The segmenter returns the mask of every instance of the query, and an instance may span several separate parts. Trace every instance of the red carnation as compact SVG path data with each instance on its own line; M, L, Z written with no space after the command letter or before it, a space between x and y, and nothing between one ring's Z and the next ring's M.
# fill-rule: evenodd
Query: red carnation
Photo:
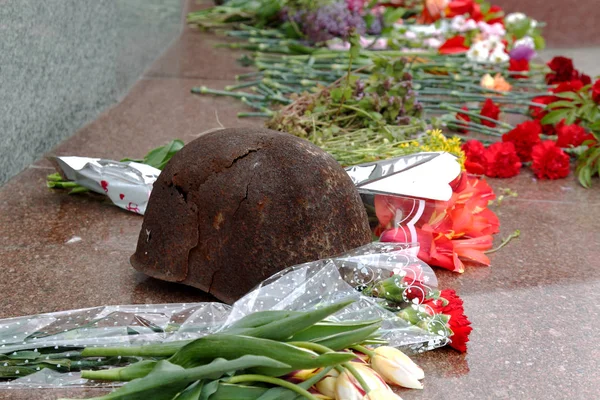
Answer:
M467 352L467 343L469 340L469 336L472 331L471 323L468 319L464 312L464 304L462 299L458 296L454 290L450 289L441 290L440 296L448 302L444 306L442 300L431 300L425 303L434 313L446 315L450 317L448 324L453 333L450 337L451 341L450 346L458 351L463 352Z
M487 149L485 154L486 160L486 175L490 177L509 178L517 175L520 171L522 165L516 151L514 144L511 142L499 142L493 144Z
M509 61L509 66L508 71L517 72L525 71L529 71L530 69L529 61L526 59L516 60L511 58ZM528 77L525 75L515 74L511 74L512 77L516 79L524 79Z
M491 25L495 23L499 23L503 25L504 27L504 13L503 9L499 6L495 5L492 5L489 10L485 18L487 23ZM493 16L497 16L494 18L489 18Z
M486 171L486 161L485 152L486 150L484 146L480 141L476 140L470 140L462 145L462 149L465 153L466 157L465 165L465 169L470 173L478 175L483 175Z
M453 54L466 53L469 49L469 47L465 45L466 39L462 36L456 36L449 39L439 47L438 52L441 54Z
M528 106L532 117L536 120L541 120L547 113L547 107ZM532 102L547 106L548 105L558 100L555 96L539 96L532 99Z
M500 108L489 98L484 102L480 115L493 119L498 120L500 112ZM492 128L496 126L496 123L483 119L481 119L481 124Z
M592 87L592 98L594 101L595 102L600 104L600 79L598 79L594 84Z
M471 120L468 114L458 113L457 112L456 119L460 121L470 122ZM468 126L466 124L462 124L459 122L456 129L459 133L467 133L468 129L467 130ZM469 111L467 107L463 106L460 110Z
M591 77L588 75L581 73L579 77L579 79L584 85L588 85L591 84Z
M524 122L518 125L512 130L502 136L502 142L512 142L516 149L518 156L522 162L526 162L531 161L531 152L533 147L541 141L539 136L542 131L542 126L538 120Z
M565 125L563 120L556 125L556 131L558 138L556 144L557 146L562 148L575 147L580 146L584 141L589 140L594 140L594 135L587 133L585 129L577 124Z
M553 84L570 81L579 77L579 73L575 70L573 64L572 59L560 56L554 57L547 65L551 68L552 72L546 75L546 82L549 84Z
M582 81L578 79L574 79L569 81L559 83L557 87L551 90L554 93L573 92L577 92L581 90L584 85Z
M473 0L454 0L449 3L447 7L446 16L448 18L452 18L459 15L463 15L468 13L472 14L475 4Z
M535 175L540 179L554 179L565 178L570 173L570 161L569 156L552 141L545 141L533 147L532 156L533 160L532 169Z

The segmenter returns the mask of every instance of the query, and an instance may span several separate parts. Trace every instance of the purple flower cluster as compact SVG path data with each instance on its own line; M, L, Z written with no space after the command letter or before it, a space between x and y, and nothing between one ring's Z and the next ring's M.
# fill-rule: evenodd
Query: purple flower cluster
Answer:
M366 29L365 22L361 14L357 11L350 10L345 2L338 2L323 6L312 12L308 12L300 17L302 29L310 41L315 43L322 42L335 38L347 39L353 29L359 34L364 34ZM296 22L298 16L296 15L291 18Z

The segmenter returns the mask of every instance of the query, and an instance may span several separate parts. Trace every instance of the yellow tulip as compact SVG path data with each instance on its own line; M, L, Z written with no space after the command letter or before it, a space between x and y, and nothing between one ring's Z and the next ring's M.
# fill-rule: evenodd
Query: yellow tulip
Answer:
M318 382L315 386L319 393L331 398L336 398L336 381L339 375L339 373L335 370L331 370L325 377Z
M402 398L390 390L373 390L368 393L368 394L364 396L362 400L402 400Z
M335 395L336 400L362 400L367 393L364 389L352 374L346 370L337 377L335 388ZM351 364L368 386L371 391L391 391L391 390L382 377L378 375L375 371L363 364L352 362Z
M387 383L393 384L409 388L418 389L422 389L423 385L419 380L424 378L424 374L423 370L401 351L395 348L387 346L381 346L374 350L375 354L371 360L372 368L382 376Z

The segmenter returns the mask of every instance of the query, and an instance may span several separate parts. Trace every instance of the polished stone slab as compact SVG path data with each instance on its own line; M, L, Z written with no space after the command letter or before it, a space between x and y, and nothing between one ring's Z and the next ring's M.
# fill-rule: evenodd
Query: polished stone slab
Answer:
M537 181L526 169L518 177L503 180L489 179L498 196L505 187L519 193L517 198L508 197L491 208L500 216L501 232L495 239L495 245L518 228L522 236L491 256L491 267L469 267L462 276L436 268L442 288L454 288L464 298L466 311L474 326L468 354L461 354L451 349L440 349L415 356L426 372L424 391L399 390L403 399L524 399L594 399L600 387L600 378L596 361L600 356L596 338L600 319L600 229L596 216L600 215L600 183L597 179L592 189L581 188L572 175L561 181ZM213 301L211 297L195 289L149 278L131 268L128 261L135 247L143 218L112 206L101 195L71 195L45 187L45 176L52 171L45 162L40 162L12 179L0 189L0 318L107 304ZM202 97L189 94L190 87L201 84L217 88L227 85L235 70L235 53L219 52L218 74L202 76L206 60L182 50L174 52L173 67L164 58L151 67L146 77L137 83L121 102L54 149L51 153L119 158L126 156L140 157L150 149L177 137L187 142L203 131L220 126L214 111L224 126L261 125L261 120L238 120L235 113L246 109L239 102L225 98ZM104 391L92 389L42 390L0 391L0 399L55 399L63 397L81 398L100 395ZM191 41L201 47L202 33L194 32L198 37Z

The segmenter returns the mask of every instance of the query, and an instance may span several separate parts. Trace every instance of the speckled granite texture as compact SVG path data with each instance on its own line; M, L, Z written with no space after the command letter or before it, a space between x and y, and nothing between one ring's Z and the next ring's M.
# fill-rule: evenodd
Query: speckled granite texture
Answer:
M0 127L0 185L5 181L80 128L122 97L153 60L157 58L181 30L181 0L2 0L0 4Z
M488 181L495 189L510 188L518 193L518 198L508 198L493 209L500 217L502 231L494 244L516 229L521 229L521 238L491 256L493 265L488 268L468 268L463 276L436 269L442 287L455 288L464 299L466 311L474 326L468 354L460 354L450 349L439 349L415 357L426 372L424 391L402 390L398 393L406 400L520 399L596 399L600 390L598 331L600 324L600 182L597 178L592 189L586 190L579 186L572 175L562 180L547 182L537 180L526 170L516 178ZM98 196L72 196L45 188L45 176L52 171L46 161L39 161L0 188L0 318L107 304L117 304L207 301L213 299L193 288L151 279L130 267L128 260L135 248L142 218L117 208ZM121 102L53 150L53 154L92 155L118 158L127 155L138 157L150 149L175 137L189 141L199 133L218 126L216 112L224 126L259 125L261 120L237 120L234 115L245 108L230 99L194 96L189 93L190 87L203 84L220 89L231 82L221 78L233 76L227 71L238 71L234 52L211 53L204 43L213 43L215 38L186 28L181 40L154 64ZM0 391L0 399L57 399L63 397L81 398L101 395L103 390L61 390ZM66 244L73 236L79 236L82 241Z
M600 8L597 0L493 0L492 3L501 6L507 13L516 12L522 12L536 20L545 22L547 26L544 32L549 47L583 47L600 45L600 26L596 23L600 17Z

